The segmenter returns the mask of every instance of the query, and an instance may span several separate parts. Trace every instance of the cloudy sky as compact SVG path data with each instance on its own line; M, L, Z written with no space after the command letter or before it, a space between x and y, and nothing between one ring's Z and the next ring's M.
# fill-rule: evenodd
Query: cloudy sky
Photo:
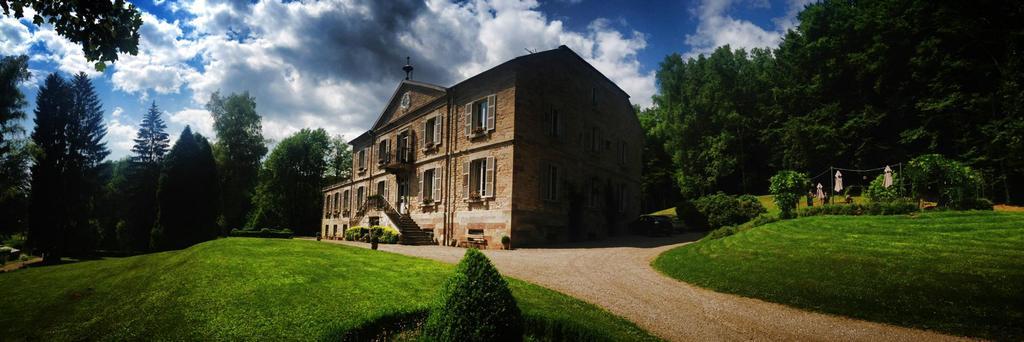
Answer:
M266 137L278 140L304 127L321 127L350 139L368 128L404 74L400 69L410 55L416 80L449 86L511 58L533 51L569 46L630 94L632 102L647 107L657 87L653 76L660 62L672 52L692 57L726 44L736 47L777 46L783 31L796 25L795 15L809 0L703 0L695 1L491 0L451 1L447 0L391 1L360 0L304 1L259 0L132 0L143 14L139 55L123 55L102 73L94 71L84 58L80 47L57 35L50 26L37 27L29 21L0 16L0 55L29 54L33 79L21 86L32 104L41 80L49 73L89 73L99 92L107 114L108 143L114 159L127 156L140 118L153 100L164 112L172 137L186 125L212 137L212 120L203 107L214 90L226 93L247 91L255 97ZM31 104L26 128L31 130Z

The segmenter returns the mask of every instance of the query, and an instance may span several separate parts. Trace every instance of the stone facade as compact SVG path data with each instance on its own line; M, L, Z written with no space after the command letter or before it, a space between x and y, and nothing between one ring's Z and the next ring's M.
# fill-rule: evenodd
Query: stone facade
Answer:
M372 129L349 142L353 145L353 179L324 188L324 215L321 233L328 238L340 238L347 227L377 224L409 229L394 222L404 215L413 219L416 227L430 233L434 243L449 245L477 245L487 248L502 248L501 237L508 236L516 247L570 240L597 238L624 232L628 222L638 215L643 133L626 93L564 45L556 49L518 57L448 88L407 80L401 83ZM384 199L383 206L376 197L370 204L367 198L377 195Z

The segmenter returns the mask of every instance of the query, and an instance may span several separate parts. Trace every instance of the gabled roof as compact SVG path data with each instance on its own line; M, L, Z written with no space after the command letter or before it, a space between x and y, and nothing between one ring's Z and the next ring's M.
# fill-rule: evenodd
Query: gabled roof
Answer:
M403 93L403 90L411 87L415 87L427 90L428 93L432 92L437 94L437 96L444 96L447 92L447 88L440 86L428 83L410 80L403 80L395 90L375 122L371 129L375 129L388 122L390 118L389 110L395 106L398 99L399 94Z

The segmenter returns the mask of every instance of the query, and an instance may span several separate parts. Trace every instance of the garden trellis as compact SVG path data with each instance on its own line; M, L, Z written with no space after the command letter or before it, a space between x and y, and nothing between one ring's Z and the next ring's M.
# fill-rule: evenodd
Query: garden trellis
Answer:
M827 184L827 188L829 192L829 199L830 203L834 203L834 199L837 194L842 195L851 194L852 191L859 191L862 193L878 175L887 175L886 183L898 186L898 191L901 196L905 193L901 182L894 184L892 180L892 174L894 173L901 177L903 176L902 169L903 162L880 167L867 169L862 169L844 168L832 166L825 170L810 178L811 184Z

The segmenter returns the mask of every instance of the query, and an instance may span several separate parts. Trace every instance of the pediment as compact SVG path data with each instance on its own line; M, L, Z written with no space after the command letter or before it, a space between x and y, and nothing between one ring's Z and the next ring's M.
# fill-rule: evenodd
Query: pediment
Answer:
M375 123L372 129L375 130L406 115L414 112L418 109L430 103L446 94L446 88L426 83L408 80L404 80L399 85L393 94Z

